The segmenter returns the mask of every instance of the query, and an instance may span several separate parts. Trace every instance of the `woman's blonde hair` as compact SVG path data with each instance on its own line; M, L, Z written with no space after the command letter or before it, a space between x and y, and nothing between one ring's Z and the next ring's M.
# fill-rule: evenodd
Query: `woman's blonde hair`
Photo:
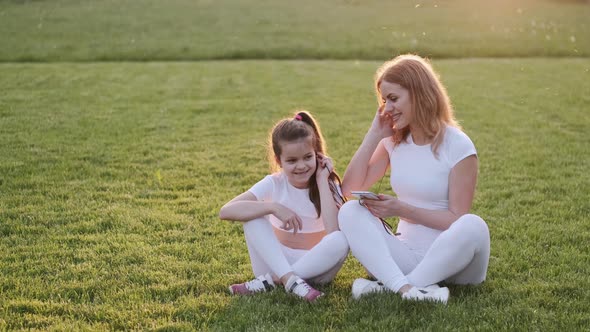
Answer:
M381 82L395 83L408 90L412 107L412 111L417 125L422 129L427 138L432 140L432 152L438 156L437 150L443 140L446 126L448 125L461 128L454 117L451 103L446 90L442 84L438 75L427 60L417 55L406 54L398 56L386 62L375 73L375 85L379 106L384 103L380 93ZM406 140L410 132L409 127L394 131L393 139L395 146Z

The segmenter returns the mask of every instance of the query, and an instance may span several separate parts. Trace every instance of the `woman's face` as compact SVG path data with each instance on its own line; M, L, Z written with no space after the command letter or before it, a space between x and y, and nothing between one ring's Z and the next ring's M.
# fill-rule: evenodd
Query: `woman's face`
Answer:
M410 125L413 121L412 103L411 103L409 91L398 84L382 81L380 85L380 93L384 104L383 109L384 113L391 117L393 124L393 128L398 129L404 128Z

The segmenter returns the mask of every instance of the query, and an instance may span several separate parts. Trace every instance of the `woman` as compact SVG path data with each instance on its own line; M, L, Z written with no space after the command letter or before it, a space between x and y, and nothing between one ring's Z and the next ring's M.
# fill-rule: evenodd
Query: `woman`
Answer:
M391 168L390 183L397 197L381 194L377 200L363 199L346 203L339 212L339 224L348 241L353 254L376 280L356 279L353 285L353 297L357 298L367 293L385 291L397 292L405 299L440 301L446 303L449 296L448 288L439 288L436 283L443 281L460 284L478 284L485 280L490 250L489 232L486 223L479 217L469 213L473 200L477 178L478 161L475 148L472 142L456 123L448 96L436 73L425 59L414 55L401 55L383 64L376 73L375 84L379 106L371 126L345 172L342 187L344 194L348 196L352 190L367 190ZM398 232L394 235L380 219L399 216Z

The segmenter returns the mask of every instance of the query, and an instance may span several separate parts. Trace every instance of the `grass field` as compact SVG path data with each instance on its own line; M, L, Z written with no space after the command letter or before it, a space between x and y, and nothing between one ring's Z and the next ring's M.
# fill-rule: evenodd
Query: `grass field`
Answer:
M0 61L135 61L223 59L358 59L381 60L400 53L413 52L432 57L471 57L590 56L590 6L579 1L513 0L381 1L377 0L283 1L237 0L228 1L192 0L130 0L80 1L76 0L22 1L0 1Z
M240 331L479 330L573 331L590 329L590 185L588 152L590 123L590 6L579 1L432 1L406 2L338 0L315 2L174 0L170 1L29 1L0 1L0 222L0 330L81 330ZM492 250L487 282L477 287L451 286L451 300L447 306L403 302L394 295L378 295L354 302L350 295L351 281L366 274L351 255L333 283L321 288L327 295L312 306L278 291L249 298L230 297L226 286L253 278L241 225L218 220L219 207L268 173L265 145L267 130L280 118L291 115L295 109L306 109L317 115L338 171L342 174L369 125L376 106L371 78L376 68L391 55L409 51L432 57L453 100L457 116L479 151L480 175L473 211L489 222ZM386 178L380 190L389 192Z
M590 252L589 198L588 118L590 63L585 59L436 60L462 123L479 150L481 175L474 210L489 222L492 239L492 255L488 279L481 287L452 287L452 299L447 307L425 304L407 304L392 296L379 296L357 302L350 300L350 284L364 272L352 256L332 285L322 288L328 295L312 307L278 291L248 299L229 297L226 285L250 278L251 272L240 225L217 220L219 206L267 174L264 149L267 128L295 108L305 108L318 115L339 170L343 171L370 122L375 103L370 78L379 62L337 61L252 61L177 63L33 64L2 64L0 110L1 144L0 177L0 328L10 329L71 329L352 330L372 329L429 330L473 329L478 330L574 330L588 327Z

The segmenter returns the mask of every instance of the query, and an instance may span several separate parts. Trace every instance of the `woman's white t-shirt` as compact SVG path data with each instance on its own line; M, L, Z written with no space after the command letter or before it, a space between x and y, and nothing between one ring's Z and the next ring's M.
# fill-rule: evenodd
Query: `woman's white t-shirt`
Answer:
M448 210L449 175L452 168L459 162L469 156L476 155L475 146L468 136L456 127L447 126L442 143L438 148L438 158L433 154L430 144L424 145L415 145L410 134L406 140L395 147L390 137L382 141L385 148L389 152L391 171L390 180L392 189L400 200L413 206L431 210ZM411 223L400 218L397 231L402 234L398 237L413 249L424 254L429 247L442 231Z

